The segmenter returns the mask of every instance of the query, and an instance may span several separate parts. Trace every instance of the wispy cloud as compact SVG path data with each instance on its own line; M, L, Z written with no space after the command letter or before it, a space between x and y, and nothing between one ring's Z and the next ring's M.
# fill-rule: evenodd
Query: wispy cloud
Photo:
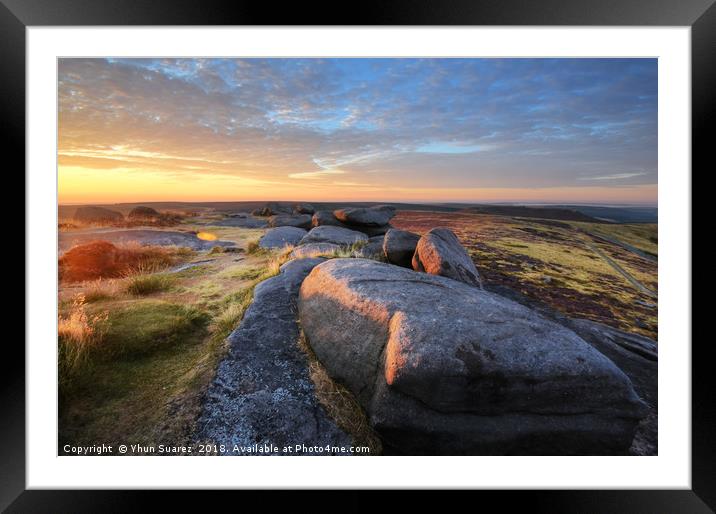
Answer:
M283 185L290 193L293 179L310 179L312 185L330 186L338 174L343 183L363 184L367 181L395 190L406 188L433 189L437 198L445 188L604 187L610 179L622 185L654 185L657 179L657 60L653 59L61 59L59 63L59 165L96 171L98 185L104 170L134 169L159 174L236 177L238 183L247 178ZM644 170L607 173L603 170Z
M593 181L616 180L621 180L636 177L645 176L649 174L646 172L628 172L626 173L620 173L605 175L589 177L580 177L579 180Z
M297 179L315 179L320 178L324 176L337 175L341 175L346 173L345 171L336 169L326 169L317 171L307 172L291 173L287 176L290 178Z

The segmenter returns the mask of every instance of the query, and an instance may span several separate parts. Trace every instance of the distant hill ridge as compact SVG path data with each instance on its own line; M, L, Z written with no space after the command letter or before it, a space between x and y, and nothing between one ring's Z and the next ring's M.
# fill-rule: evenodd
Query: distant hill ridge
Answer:
M656 223L658 219L658 211L656 207L629 206L553 205L537 206L529 205L481 204L459 203L441 203L435 204L423 203L381 202L310 202L318 210L333 210L345 207L368 207L385 203L393 205L399 210L410 210L448 212L462 212L519 217L600 223L608 222L625 223ZM169 210L204 210L209 209L221 212L233 212L240 211L249 212L267 205L268 201L204 202L147 202L104 204L95 204L96 206L118 211L125 215L138 206L146 206L160 211ZM58 209L59 219L72 218L79 205L60 205ZM295 201L278 201L279 204L289 206L301 202Z
M481 214L500 215L513 217L536 218L569 221L574 221L598 223L605 223L606 221L601 220L572 209L549 207L538 207L511 205L481 205L479 206L466 208L461 212L467 212Z

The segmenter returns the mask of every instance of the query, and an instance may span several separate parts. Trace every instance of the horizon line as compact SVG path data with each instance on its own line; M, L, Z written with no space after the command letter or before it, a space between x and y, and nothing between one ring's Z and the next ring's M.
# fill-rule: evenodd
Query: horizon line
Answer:
M146 203L151 204L159 204L180 203L184 204L231 203L259 203L263 202L290 203L389 203L409 205L413 204L424 205L508 205L541 206L557 205L566 206L574 205L580 206L625 207L649 207L658 208L658 202L599 202L542 201L538 202L532 201L509 200L491 201L487 200L483 201L447 200L442 201L426 200L403 201L385 200L285 200L264 199L260 200L147 200L112 202L68 202L64 203L58 202L57 206L109 205L138 204Z

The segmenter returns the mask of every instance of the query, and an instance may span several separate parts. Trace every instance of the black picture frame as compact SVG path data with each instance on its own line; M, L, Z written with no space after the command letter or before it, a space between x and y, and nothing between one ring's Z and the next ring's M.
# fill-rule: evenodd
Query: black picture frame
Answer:
M25 164L25 30L27 26L160 25L537 25L691 26L692 44L692 169L713 167L713 154L706 126L715 113L716 85L716 7L713 0L510 0L495 1L457 0L441 3L425 0L362 3L354 8L344 2L312 7L302 3L274 5L243 0L226 1L204 0L0 0L0 109L6 153L18 167ZM603 491L566 491L480 492L483 497L499 501L501 510L523 504L538 512L713 512L716 507L716 404L713 400L714 383L711 360L706 356L708 346L692 345L692 490ZM145 506L153 492L95 491L25 491L25 352L16 340L7 337L1 381L2 414L0 418L0 508L13 512L45 512L126 511L137 506ZM339 510L367 508L372 501L361 498L332 507ZM172 498L190 507L188 493L174 492ZM304 499L313 511L321 507L305 493ZM248 493L242 492L244 503Z

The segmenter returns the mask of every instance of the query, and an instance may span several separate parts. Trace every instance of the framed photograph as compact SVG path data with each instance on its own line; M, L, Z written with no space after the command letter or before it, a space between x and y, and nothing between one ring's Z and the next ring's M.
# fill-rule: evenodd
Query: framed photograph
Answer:
M2 0L3 110L9 150L24 164L26 189L26 344L6 374L2 506L12 512L129 509L139 501L130 491L140 489L394 489L531 490L519 498L541 512L710 511L716 506L711 375L701 347L692 344L691 283L691 170L712 160L704 130L713 105L716 9L711 2L507 2L399 3L363 10L353 18L316 18L293 7L274 14L243 3L107 2Z

